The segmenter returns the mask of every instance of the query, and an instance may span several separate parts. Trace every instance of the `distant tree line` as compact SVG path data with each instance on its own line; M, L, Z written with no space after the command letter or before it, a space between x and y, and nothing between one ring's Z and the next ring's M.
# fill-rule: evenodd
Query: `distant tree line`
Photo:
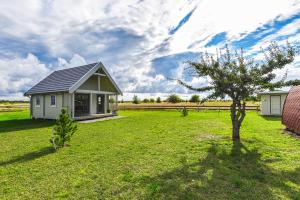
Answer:
M200 101L200 96L198 95L192 95L190 99L189 100L185 100L181 99L178 95L174 94L170 94L165 101L171 103L189 102L194 103L199 103ZM161 103L162 101L160 97L155 98L157 99L151 98L145 98L142 100L136 95L134 95L132 102L133 104L146 103Z

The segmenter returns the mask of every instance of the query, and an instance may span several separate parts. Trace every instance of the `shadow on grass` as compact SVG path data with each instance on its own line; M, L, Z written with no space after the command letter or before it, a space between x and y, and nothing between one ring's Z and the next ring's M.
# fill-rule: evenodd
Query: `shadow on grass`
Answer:
M299 184L300 176L300 171L299 169L294 172L276 173L267 166L267 163L272 161L261 161L261 155L256 149L250 150L245 147L242 143L233 143L231 151L223 151L225 149L213 143L209 149L207 156L197 162L189 164L184 157L181 161L181 167L154 177L144 176L137 179L138 187L146 187L148 198L169 199L275 199L279 197L274 194L274 189L278 189L284 193L288 199L296 199L300 197L296 190L287 185L286 182L291 181L295 184Z
M32 129L39 128L48 127L53 125L54 123L54 121L47 120L31 119L17 119L13 120L10 120L0 121L0 134L2 133L15 131Z
M281 116L260 116L266 120L271 121L281 121Z
M5 166L16 163L21 163L33 160L47 155L55 152L53 148L54 147L47 147L40 149L40 150L28 153L21 156L18 156L6 161L0 162L0 166Z

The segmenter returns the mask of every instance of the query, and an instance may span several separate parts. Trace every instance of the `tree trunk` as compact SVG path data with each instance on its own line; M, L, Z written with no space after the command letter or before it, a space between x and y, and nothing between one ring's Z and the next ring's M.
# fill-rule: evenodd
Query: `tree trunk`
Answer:
M245 111L245 103L241 104L242 103L238 100L233 100L233 102L230 109L231 111L232 130L232 140L235 141L240 141L240 128L246 114Z
M239 141L240 139L240 127L238 121L232 121L232 140L235 141Z

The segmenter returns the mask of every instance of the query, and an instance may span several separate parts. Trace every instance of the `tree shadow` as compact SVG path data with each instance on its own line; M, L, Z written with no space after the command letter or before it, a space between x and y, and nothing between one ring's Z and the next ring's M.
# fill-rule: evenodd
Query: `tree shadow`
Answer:
M199 162L190 163L183 157L181 161L181 167L153 177L145 176L137 178L137 185L144 188L148 191L147 198L176 199L269 199L278 198L271 189L275 187L283 191L290 198L294 199L299 194L290 187L285 184L287 177L295 175L295 184L299 183L300 174L298 169L294 174L274 173L267 165L268 162L275 162L271 160L267 161L262 161L260 153L255 149L250 150L241 143L233 143L231 151L226 151L216 144L212 144L208 151L207 155L204 159L200 159Z
M0 134L2 133L15 131L32 129L39 128L48 127L53 125L54 123L54 121L38 119L16 119L14 120L10 120L0 121Z
M41 149L40 150L28 153L21 156L19 156L15 157L10 160L0 162L0 166L5 166L16 163L21 163L33 160L47 155L55 152L54 148L52 147L45 147Z

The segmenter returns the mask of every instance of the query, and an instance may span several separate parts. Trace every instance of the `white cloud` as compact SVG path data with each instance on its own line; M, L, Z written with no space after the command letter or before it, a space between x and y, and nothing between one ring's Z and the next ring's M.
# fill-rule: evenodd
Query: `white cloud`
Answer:
M39 81L50 72L48 68L38 60L38 58L31 54L28 54L26 58L22 58L18 57L8 60L0 60L0 96L5 96L10 95L14 96L17 93L19 97L20 91L26 90L24 89L31 87L35 83Z
M205 49L205 45L215 35L221 32L227 32L228 43L242 38L259 27L267 23L272 24L275 19L282 20L300 12L299 1L293 0L251 0L246 1L234 0L221 1L217 0L163 0L157 1L117 0L113 1L105 0L87 0L83 1L67 0L58 1L54 0L40 1L31 0L25 1L11 0L0 3L0 38L3 42L8 39L22 44L18 46L5 45L0 47L0 72L7 71L2 77L0 84L0 91L6 93L11 92L8 83L14 84L15 92L27 89L52 70L59 68L64 68L101 60L109 69L125 92L143 91L154 92L161 90L171 92L187 92L187 90L167 80L164 74L157 73L154 69L151 61L155 58L188 51L204 51L215 52L215 48L225 44L214 45ZM256 51L268 41L281 35L295 34L299 26L299 19L285 26L277 33L270 36L261 41L251 49L252 53ZM196 8L188 21L174 34L170 36L169 31L173 28L194 8ZM26 62L33 63L26 65L27 70L23 73L15 67L10 67L9 63L19 63L24 66ZM180 64L177 69L172 70L174 77L180 77L183 68ZM299 40L299 34L289 37L290 42ZM205 84L202 79L193 79L193 84ZM52 65L53 61L43 60L43 56L57 61L56 66ZM20 79L14 80L14 74L21 73ZM29 56L24 58L24 54Z

